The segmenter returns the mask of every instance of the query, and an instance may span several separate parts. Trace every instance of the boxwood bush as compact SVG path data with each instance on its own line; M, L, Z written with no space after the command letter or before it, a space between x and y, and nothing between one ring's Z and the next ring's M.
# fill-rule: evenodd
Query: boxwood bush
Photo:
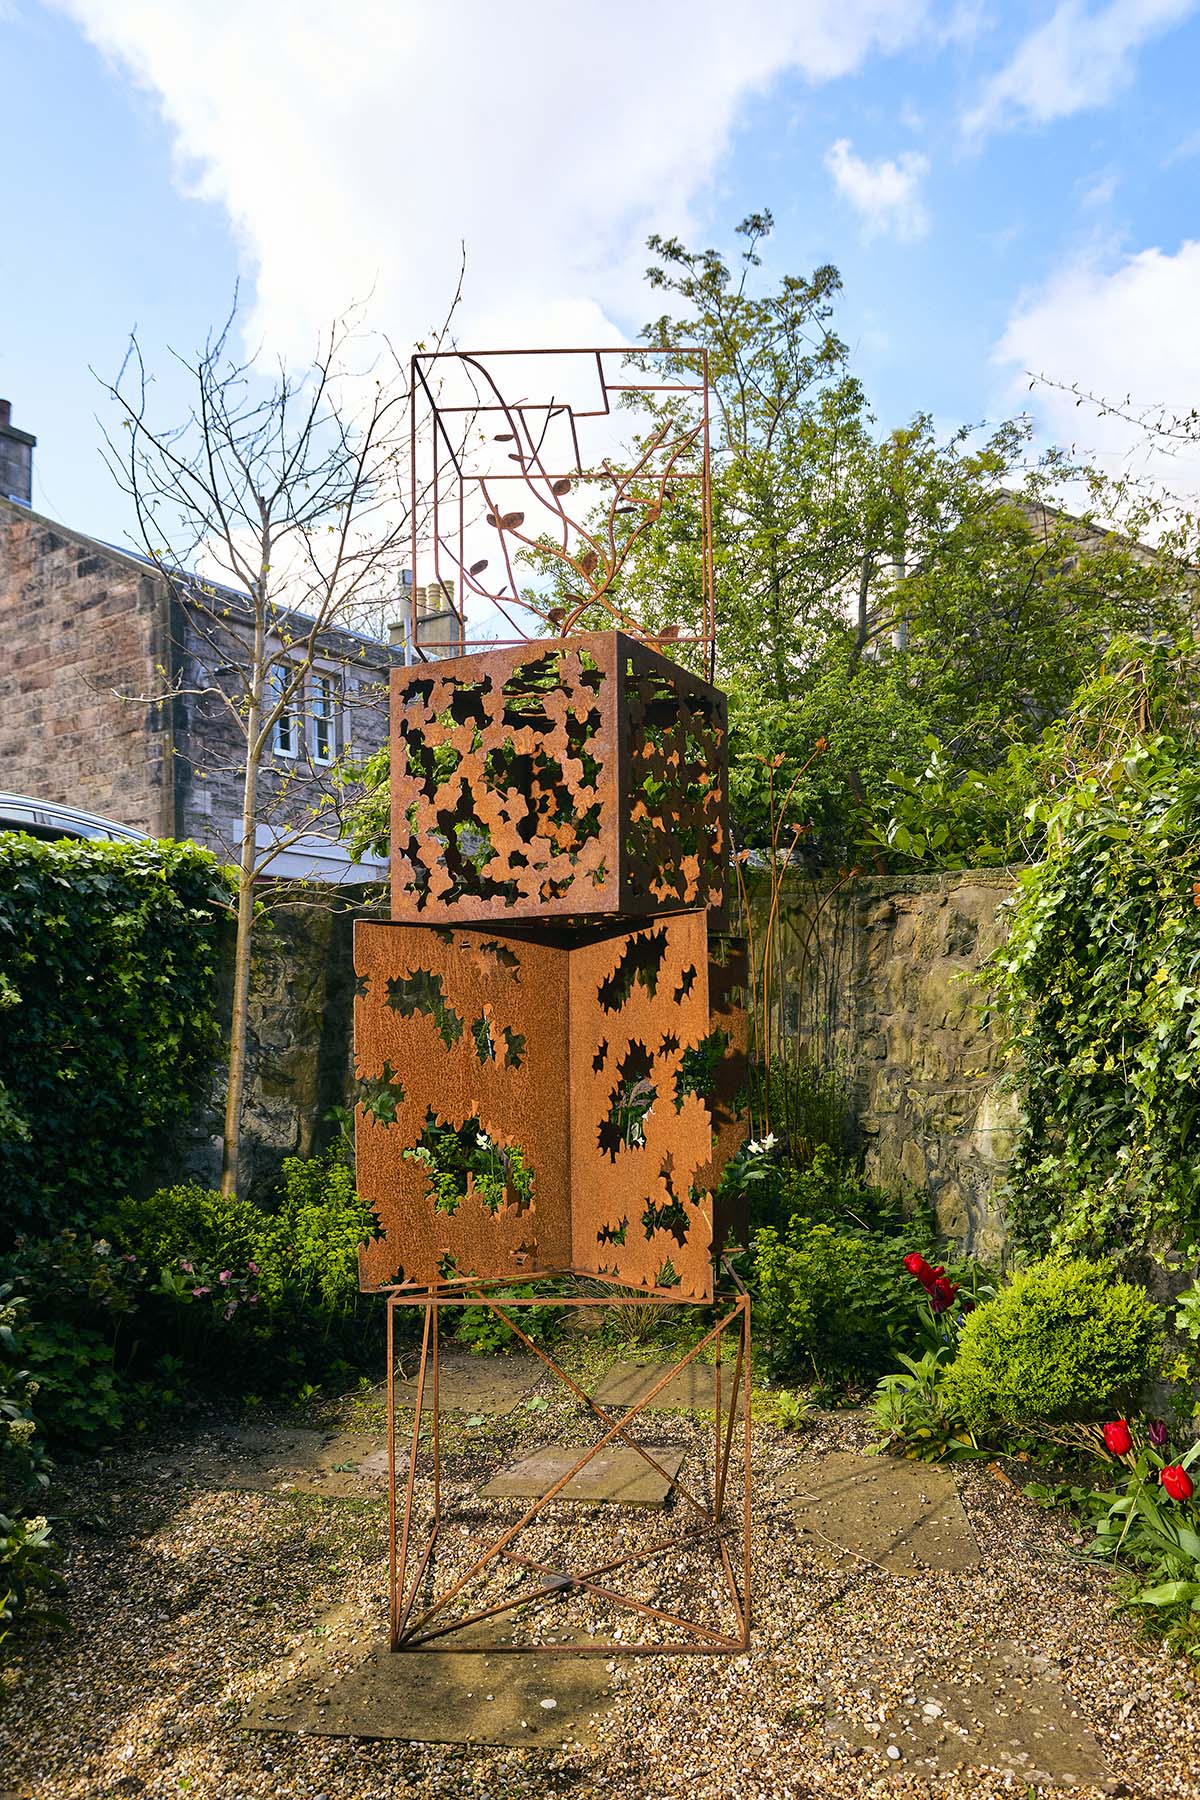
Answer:
M1115 1277L1110 1263L1082 1258L1046 1259L1016 1274L1009 1286L966 1318L957 1353L945 1377L945 1399L972 1427L1013 1426L1102 1417L1129 1401L1157 1366L1162 1344L1162 1315L1142 1288Z

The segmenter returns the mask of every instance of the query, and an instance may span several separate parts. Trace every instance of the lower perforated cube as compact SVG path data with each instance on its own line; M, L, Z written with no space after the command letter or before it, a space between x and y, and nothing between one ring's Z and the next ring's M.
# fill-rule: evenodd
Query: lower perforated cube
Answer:
M381 1233L360 1255L364 1286L402 1279L428 1284L455 1274L516 1277L537 1269L610 1274L633 1286L678 1288L682 1298L712 1294L713 1187L740 1134L730 1098L730 1072L744 1043L730 982L720 982L721 1019L711 1017L706 914L698 911L661 917L647 926L497 934L487 930L359 923L355 935L358 1187L378 1215Z

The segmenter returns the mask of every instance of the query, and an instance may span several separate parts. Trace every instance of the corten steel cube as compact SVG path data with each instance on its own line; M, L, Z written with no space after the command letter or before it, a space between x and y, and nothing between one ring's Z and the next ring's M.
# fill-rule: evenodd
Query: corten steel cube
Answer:
M725 783L726 697L638 640L616 631L587 633L393 670L391 691L392 917L398 922L431 924L481 922L497 927L528 920L591 921L708 907L716 925L724 908L728 857Z
M363 1286L382 1287L401 1280L430 1286L454 1274L493 1278L556 1270L608 1275L630 1285L696 1300L712 1297L713 1187L744 1132L732 1109L745 1043L736 943L719 965L718 1010L710 1008L709 943L703 910L663 916L644 925L501 932L468 928L356 924L357 1185L380 1219L381 1235L359 1253Z

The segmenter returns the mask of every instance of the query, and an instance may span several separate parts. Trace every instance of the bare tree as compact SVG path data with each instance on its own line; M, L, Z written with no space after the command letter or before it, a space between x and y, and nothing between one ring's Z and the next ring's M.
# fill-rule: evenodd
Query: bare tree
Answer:
M176 356L190 386L191 404L182 424L165 430L150 423L153 386L135 338L115 383L101 383L121 410L123 430L105 435L109 468L132 501L144 552L168 586L176 616L187 620L192 655L164 670L163 700L183 695L223 717L230 764L240 789L240 819L228 850L236 871L236 940L223 1141L222 1191L236 1189L246 1061L255 889L282 849L312 835L315 821L333 819L338 795L336 768L281 767L275 754L281 732L296 731L320 651L331 630L377 620L397 590L408 537L406 387L400 363L388 346L365 336L354 313L341 317L324 334L311 365L300 375L257 354L240 361L230 350L235 313L194 359ZM263 818L269 818L268 843L259 843Z

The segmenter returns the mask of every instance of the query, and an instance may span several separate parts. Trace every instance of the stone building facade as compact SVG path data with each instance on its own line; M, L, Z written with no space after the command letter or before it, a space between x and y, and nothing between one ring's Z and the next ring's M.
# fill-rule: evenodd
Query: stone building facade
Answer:
M203 607L191 603L183 583L170 583L140 559L34 513L25 502L0 497L0 641L4 642L4 706L0 711L0 789L90 811L153 835L194 839L228 860L239 838L243 757L242 735L216 689L235 694L235 669L245 663L246 614L237 594L222 595L215 627L211 594ZM387 672L404 650L352 631L322 631L305 690L276 734L264 768L259 846L264 856L286 839L265 873L351 881L380 876L382 865L353 865L336 839L334 807L295 843L290 837L324 797L344 804L348 794L332 779L339 759L367 757L387 739ZM307 622L292 619L290 636L302 638Z

